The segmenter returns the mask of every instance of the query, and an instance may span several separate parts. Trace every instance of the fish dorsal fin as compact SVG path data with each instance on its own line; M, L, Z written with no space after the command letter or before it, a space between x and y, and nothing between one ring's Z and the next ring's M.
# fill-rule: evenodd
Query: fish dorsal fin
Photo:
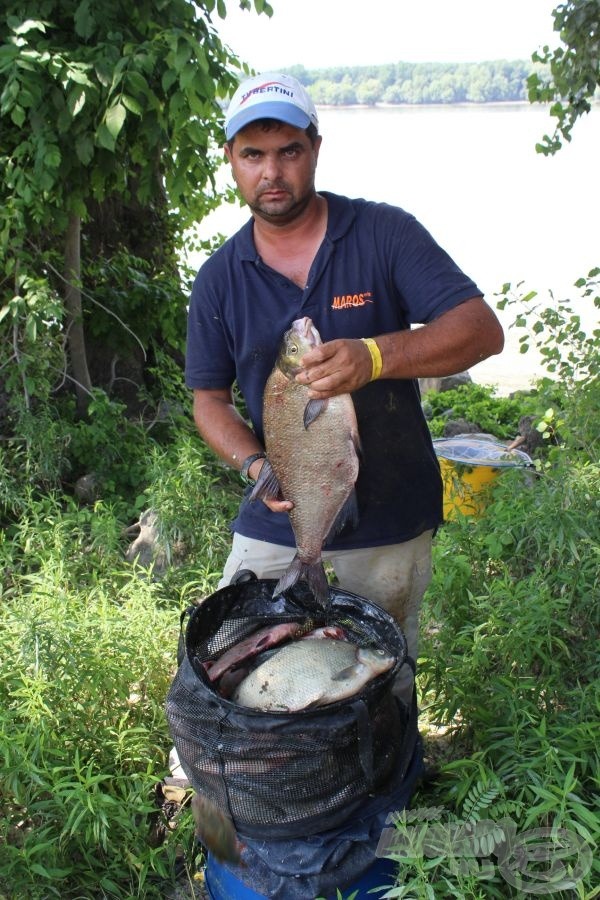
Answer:
M317 419L319 415L323 413L327 407L328 401L325 399L310 399L307 403L304 412L304 416L303 420L305 429L308 429L309 425Z

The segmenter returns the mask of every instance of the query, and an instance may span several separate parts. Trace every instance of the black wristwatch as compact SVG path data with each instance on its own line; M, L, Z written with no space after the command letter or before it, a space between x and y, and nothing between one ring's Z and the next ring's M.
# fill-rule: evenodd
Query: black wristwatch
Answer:
M251 455L246 458L243 463L240 472L241 478L244 483L248 485L255 485L255 480L249 477L248 472L253 463L257 460L266 458L266 452L258 452Z

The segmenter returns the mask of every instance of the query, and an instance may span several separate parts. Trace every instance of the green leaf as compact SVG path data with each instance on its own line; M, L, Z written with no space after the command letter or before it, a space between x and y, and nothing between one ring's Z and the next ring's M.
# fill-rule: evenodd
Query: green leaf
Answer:
M113 893L118 897L121 892L121 888L113 881L107 877L102 877L100 880L100 884L104 889L109 891Z
M20 103L23 107L28 108L33 106L38 102L39 97L34 95L32 92L26 89L22 89L19 94L19 99Z
M103 121L96 131L96 141L97 145L113 152L115 148L115 139ZM92 173L92 182L94 177L94 173Z
M43 21L39 20L28 19L17 26L13 28L14 33L18 35L25 34L32 30L38 30L44 33L46 32L46 25ZM11 16L9 19L9 25L11 20L15 21L16 17Z
M145 94L150 94L151 92L146 78L139 72L135 70L131 70L126 73L126 77L128 88L131 90ZM174 74L174 79L177 77Z
M35 342L37 335L37 322L34 316L28 316L26 322L25 328L26 336L33 342Z
M13 122L17 127L21 127L25 121L26 115L22 107L16 104L11 111L11 118Z
M191 120L186 128L186 132L190 139L196 144L202 147L205 147L207 143L207 136L205 130L199 122L195 120Z
M96 25L96 21L90 10L90 4L89 0L84 0L79 5L75 12L74 18L75 26L75 30L78 36L87 39L91 37Z
M118 102L108 109L105 118L105 123L108 130L115 142L125 122L126 114L125 106L120 102Z
M176 53L174 59L175 68L179 71L184 67L190 58L191 54L191 48L187 41L180 40L178 44Z
M109 60L105 58L106 59L100 59L95 62L95 69L94 69L98 82L105 88L109 88L112 81L112 77L111 64Z
M48 870L41 865L37 863L32 863L30 866L32 872L44 878L49 878L50 874Z
M204 73L208 74L209 70L209 61L203 48L198 46L196 57L196 63Z
M72 81L78 84L89 87L93 87L93 84L84 70L80 67L72 66L68 68L67 74L68 80Z
M88 165L92 160L94 152L94 144L92 136L88 133L78 136L75 142L75 148L76 154L80 162L84 165Z
M65 105L60 111L56 120L56 128L61 135L71 131L73 119L68 109Z
M52 168L58 168L61 162L61 155L59 147L54 144L49 144L44 154L44 162L47 167Z
M173 69L168 69L162 74L161 85L165 92L168 92L177 79L177 72Z
M77 86L70 91L67 98L67 106L73 118L83 109L86 101L86 96L85 92L81 86Z
M183 90L187 89L193 82L197 72L196 66L194 64L190 63L185 65L179 76L180 85Z
M121 101L128 110L136 115L141 116L143 112L141 105L135 99L128 95L123 94L121 97Z

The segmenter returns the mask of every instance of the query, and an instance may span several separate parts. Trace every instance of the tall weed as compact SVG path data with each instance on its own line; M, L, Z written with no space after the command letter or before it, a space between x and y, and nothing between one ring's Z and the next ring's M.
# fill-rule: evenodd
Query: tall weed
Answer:
M508 814L520 830L550 827L567 831L585 843L584 852L594 852L600 840L600 820L598 816L599 762L600 657L598 653L600 577L600 466L588 462L570 461L564 453L545 474L528 486L518 471L507 470L498 481L492 501L481 518L457 517L446 525L436 540L434 580L427 601L428 611L419 677L425 716L436 722L450 725L470 749L468 755L444 766L442 779L427 803L445 803L453 816L462 814L466 800L493 782L499 789L485 815L498 821ZM475 877L475 893L464 896L521 896L496 877L485 878ZM422 884L449 877L458 895L468 887L439 860ZM581 883L591 888L599 877L600 863L597 858ZM414 868L404 872L416 878ZM572 896L559 891L551 896Z
M56 896L91 897L162 896L159 884L172 880L176 848L173 839L161 848L153 847L148 837L159 812L154 797L156 783L165 775L170 740L162 706L175 668L180 599L164 594L162 585L140 577L122 561L114 519L106 509L68 511L48 499L43 503L32 503L14 531L12 543L1 548L10 574L5 585L0 633L0 759L0 801L3 813L0 829L0 893L16 900Z
M181 573L188 584L188 592L204 595L215 589L229 549L231 536L228 526L237 509L241 494L241 485L236 474L219 463L214 456L195 436L183 434L165 450L155 449L152 458L150 485L146 493L147 503L159 512L163 538L171 554L185 559L185 566ZM172 577L179 578L176 571ZM192 577L195 584L189 584Z

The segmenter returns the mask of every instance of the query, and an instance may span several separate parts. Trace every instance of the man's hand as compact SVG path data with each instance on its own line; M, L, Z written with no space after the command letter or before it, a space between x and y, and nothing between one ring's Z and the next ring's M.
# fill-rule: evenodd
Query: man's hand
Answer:
M320 399L354 391L371 381L372 361L368 348L361 340L345 339L336 339L320 345L305 355L302 360L303 371L296 376L296 382L310 387L309 397Z

